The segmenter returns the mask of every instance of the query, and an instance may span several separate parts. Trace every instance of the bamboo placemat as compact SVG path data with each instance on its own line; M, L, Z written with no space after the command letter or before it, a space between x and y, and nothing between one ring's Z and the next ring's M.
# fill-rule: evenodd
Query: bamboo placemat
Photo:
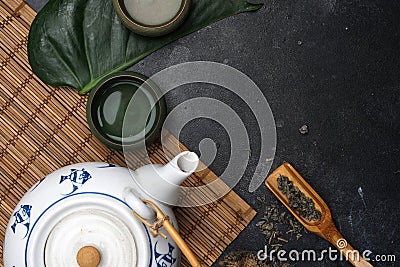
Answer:
M0 1L0 196L0 266L3 267L3 244L6 227L14 207L27 190L43 176L65 165L88 161L102 161L125 165L124 155L117 151L110 150L96 140L87 127L85 115L86 96L79 96L74 90L62 88L52 88L42 83L31 71L28 61L26 48L29 28L35 16L35 11L19 0ZM226 196L211 204L192 208L177 208L176 213L183 236L205 265L211 266L226 248L248 224L255 215L255 211L235 193L232 191ZM169 134L166 138L166 151L163 150L160 144L153 144L148 147L153 163L167 163L166 158L177 154L176 147L172 145L178 141ZM211 171L206 168L203 172L197 173L185 182L186 186L202 185L219 178ZM129 155L129 160L139 167L148 162L143 162L143 150ZM219 180L219 186L222 190L226 185ZM181 266L190 266L184 258ZM216 194L211 189L209 195ZM186 148L179 143L181 150Z

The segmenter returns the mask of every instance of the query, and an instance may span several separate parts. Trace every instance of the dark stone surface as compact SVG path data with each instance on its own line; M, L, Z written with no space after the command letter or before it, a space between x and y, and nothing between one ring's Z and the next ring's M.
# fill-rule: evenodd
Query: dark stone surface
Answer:
M273 169L285 161L291 162L330 206L337 227L353 246L361 251L368 249L375 254L395 254L400 262L399 242L400 196L400 91L400 2L379 0L312 0L308 1L288 0L276 1L265 1L265 6L258 12L238 15L224 20L171 44L137 64L132 68L149 76L162 69L178 63L197 60L206 60L225 63L242 71L255 81L267 98L275 117L278 141ZM237 111L248 127L252 149L252 157L245 176L235 188L236 192L260 213L256 218L227 249L226 253L243 250L257 251L263 248L266 241L255 225L262 215L264 204L257 200L258 196L266 196L267 203L275 199L263 185L254 193L247 192L249 180L257 163L259 136L256 123L248 108L236 97L228 92L210 87L193 86L183 92L178 90L168 96L168 104L170 109L187 99L198 96L207 96L226 101ZM221 127L209 120L196 120L186 126L180 137L184 144L196 151L200 140L206 137L213 139L219 146L218 157L210 168L218 174L222 173L229 158L230 143L226 133L221 134ZM328 243L316 236L309 234L298 241L294 240L284 246L288 249L328 249ZM349 266L349 263L325 262L298 262L293 266ZM298 129L305 124L309 126L309 134L301 135ZM42 5L43 1L29 0L30 4L37 9ZM374 263L375 266L399 266L399 263Z

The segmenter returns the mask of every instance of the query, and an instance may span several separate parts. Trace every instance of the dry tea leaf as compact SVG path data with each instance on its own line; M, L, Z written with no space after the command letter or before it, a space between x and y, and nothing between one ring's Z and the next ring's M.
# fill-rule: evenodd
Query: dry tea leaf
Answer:
M219 262L219 266L226 267L270 267L270 265L268 265L259 260L258 259L255 253L249 252L236 252L228 255L221 261Z
M288 179L288 177L282 175L277 178L278 184L278 189L282 191L287 197L289 202L290 207L291 207L301 216L306 219L310 221L317 221L321 219L321 212L315 208L315 204L312 199L306 196L298 187L293 184L293 182Z
M290 242L290 237L296 237L296 239L302 238L303 234L307 232L305 228L295 219L293 215L287 212L281 210L285 208L276 201L271 204L266 206L263 216L256 226L260 228L262 233L267 238L267 245L280 244L283 239Z

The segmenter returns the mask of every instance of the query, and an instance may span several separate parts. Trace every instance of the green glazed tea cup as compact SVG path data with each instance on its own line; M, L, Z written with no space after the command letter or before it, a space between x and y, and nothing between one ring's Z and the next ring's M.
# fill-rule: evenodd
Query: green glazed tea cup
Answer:
M99 140L110 148L122 150L130 150L142 148L156 139L159 135L166 116L166 106L165 101L158 87L147 77L141 74L133 72L126 71L116 73L103 79L91 92L87 104L86 111L87 121L92 132Z

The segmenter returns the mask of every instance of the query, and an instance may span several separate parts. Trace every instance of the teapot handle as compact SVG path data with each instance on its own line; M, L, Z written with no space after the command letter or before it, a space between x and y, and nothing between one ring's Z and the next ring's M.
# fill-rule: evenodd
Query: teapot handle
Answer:
M162 211L156 204L149 200L143 200L143 202L150 205L156 212L158 221L151 224L145 220L138 214L134 212L134 215L147 226L154 237L160 234L163 238L167 238L166 235L158 231L160 227L163 226L170 236L175 242L186 257L192 267L200 267L202 266L196 255L193 252L176 229L174 227L170 221L169 217L165 215Z
M124 189L123 196L125 202L129 205L131 209L141 216L143 218L147 220L152 220L156 219L156 214L154 210L149 207L144 203L142 199L138 198L139 194L135 189L128 187Z

